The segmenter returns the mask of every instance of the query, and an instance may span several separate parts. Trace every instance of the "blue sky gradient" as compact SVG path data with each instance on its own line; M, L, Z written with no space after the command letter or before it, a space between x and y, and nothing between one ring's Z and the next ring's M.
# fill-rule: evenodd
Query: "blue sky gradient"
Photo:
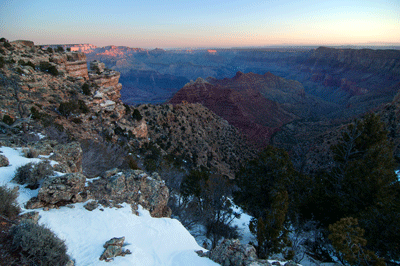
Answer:
M209 47L264 46L271 45L332 45L370 43L400 43L400 0L333 0L329 1L305 0L301 1L291 0L214 1L206 0L194 0L100 1L86 0L72 1L24 0L0 1L0 35L10 40L23 39L31 40L38 44L91 43L98 46L113 45L121 45L146 48Z

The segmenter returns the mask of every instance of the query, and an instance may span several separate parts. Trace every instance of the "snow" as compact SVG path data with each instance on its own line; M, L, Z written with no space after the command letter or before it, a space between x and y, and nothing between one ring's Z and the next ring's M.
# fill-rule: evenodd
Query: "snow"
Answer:
M247 244L251 242L255 243L256 239L254 235L250 232L249 225L252 218L253 217L247 214L239 207L233 204L233 208L234 212L239 213L240 217L239 218L235 218L232 223L233 226L237 226L239 229L240 235L240 239L241 243Z
M76 203L74 208L64 207L47 211L36 209L40 215L39 224L45 225L66 243L70 257L74 259L76 266L103 265L132 265L151 266L155 265L170 266L199 266L213 266L218 264L206 258L199 257L194 251L199 250L205 250L197 244L195 240L179 221L169 218L152 218L147 210L142 209L139 205L139 216L133 214L130 205L124 203L122 208L98 208L92 211L88 211L83 207L85 203ZM24 204L33 196L37 196L38 190L27 189L20 185L11 182L17 168L30 162L40 162L39 158L24 158L20 150L7 147L0 147L2 154L8 158L10 166L0 168L0 185L12 188L19 185L19 196L17 200L24 212L32 211L23 208ZM125 237L125 249L129 249L133 253L122 257L117 257L111 262L100 261L99 258L104 250L103 246L106 241L114 237L121 237Z
M194 251L200 249L195 240L178 220L167 218L152 218L147 210L139 208L139 216L132 214L131 207L125 203L122 208L104 208L104 212L98 208L90 212L83 208L84 203L77 203L73 209L65 207L48 211L39 211L41 216L39 223L47 226L61 238L65 240L68 247L68 254L75 259L76 265L151 265L219 265L209 260L198 256ZM130 250L132 254L121 257L116 257L112 263L100 262L99 258L104 250L103 245L108 239L125 236L125 248Z

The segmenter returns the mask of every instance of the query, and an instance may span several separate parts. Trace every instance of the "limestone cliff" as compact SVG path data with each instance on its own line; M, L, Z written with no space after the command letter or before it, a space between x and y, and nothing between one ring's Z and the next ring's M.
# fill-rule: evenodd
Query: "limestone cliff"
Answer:
M11 47L4 47L4 43L0 43L1 57L5 63L0 70L1 89L0 100L1 109L0 114L2 118L6 115L13 120L30 119L38 121L35 125L40 132L49 127L55 127L78 139L102 139L117 127L129 131L139 139L147 139L147 128L144 122L138 122L130 119L126 112L126 108L120 100L121 85L119 81L120 73L106 69L98 70L98 64L93 66L93 70L88 70L87 66L86 55L80 52L53 52L36 47L32 42L22 41L11 42Z

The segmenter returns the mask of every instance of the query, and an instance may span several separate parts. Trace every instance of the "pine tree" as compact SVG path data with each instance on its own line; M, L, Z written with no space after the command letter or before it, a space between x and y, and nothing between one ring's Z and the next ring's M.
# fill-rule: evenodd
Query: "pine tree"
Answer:
M358 222L365 231L365 236L367 248L373 251L379 256L389 260L399 260L400 247L397 239L400 239L400 206L399 202L400 190L399 182L395 174L395 164L392 146L387 137L388 133L385 129L385 125L380 121L380 117L375 114L368 114L362 120L358 120L351 124L343 131L340 139L337 144L332 146L334 169L330 172L319 175L319 181L313 189L313 193L307 205L311 209L311 215L327 228L329 224L335 223L344 217L353 217L358 218Z
M252 233L256 234L258 242L256 247L258 252L258 257L267 257L272 254L281 252L289 243L287 236L288 232L286 228L287 222L287 216L289 205L289 195L288 190L291 186L296 175L294 168L286 151L270 146L263 150L257 158L249 162L240 170L236 176L236 184L238 188L234 195L235 203L240 206L254 218L249 226Z
M331 233L329 237L337 253L337 256L340 257L342 261L346 261L351 265L366 265L364 266L373 265L385 265L384 261L380 259L372 252L364 248L366 247L367 241L364 237L365 230L359 227L358 226L358 220L352 217L346 217L348 218L343 218L339 221L329 226L329 230Z

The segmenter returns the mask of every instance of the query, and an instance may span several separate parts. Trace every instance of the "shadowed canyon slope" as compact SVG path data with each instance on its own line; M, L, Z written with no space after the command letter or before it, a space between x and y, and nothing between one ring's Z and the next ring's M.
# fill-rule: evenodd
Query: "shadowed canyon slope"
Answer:
M195 103L201 103L239 129L255 142L262 146L267 144L272 134L284 124L289 122L299 117L289 111L291 104L301 103L304 101L304 92L301 85L297 82L284 80L269 73L263 76L251 73L245 74L238 72L234 78L221 80L213 79L209 79L209 82L199 78L194 82L188 84L178 92L174 96L168 103L177 104L184 102ZM279 103L268 98L275 96L284 104L285 100L281 98L282 94L287 94L290 103L285 108ZM270 89L268 86L270 78L280 82L272 83Z

